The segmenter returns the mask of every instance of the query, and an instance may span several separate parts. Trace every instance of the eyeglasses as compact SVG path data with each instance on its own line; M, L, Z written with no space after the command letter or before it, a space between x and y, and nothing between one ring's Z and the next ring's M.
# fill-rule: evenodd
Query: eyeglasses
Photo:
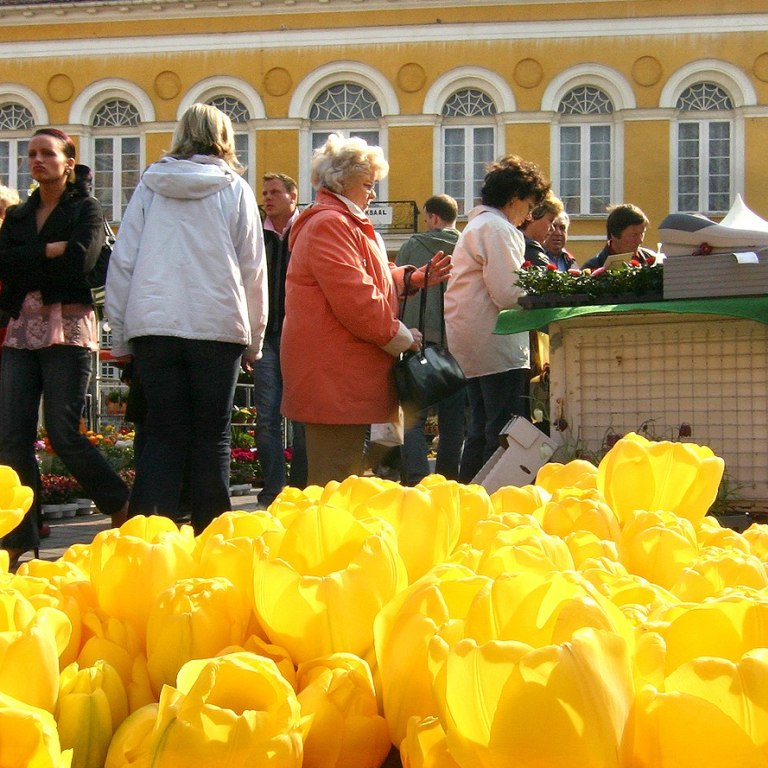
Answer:
M368 195L375 195L375 183L371 182L365 182L362 186L366 191Z

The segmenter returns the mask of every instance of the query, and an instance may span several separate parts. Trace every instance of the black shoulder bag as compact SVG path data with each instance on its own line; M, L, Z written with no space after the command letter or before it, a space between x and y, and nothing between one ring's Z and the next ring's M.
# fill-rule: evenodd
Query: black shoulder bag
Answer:
M106 218L102 213L102 224L104 232L104 242L94 265L85 275L86 282L91 291L94 307L103 307L105 300L105 285L109 263L116 237ZM75 216L75 223L79 220L82 203L81 203Z
M444 318L441 322L441 345L428 344L424 341L425 331L427 284L429 273L429 264L425 273L425 287L421 290L419 322L419 330L422 335L421 349L417 352L409 351L404 352L394 368L396 385L400 400L422 410L436 404L467 386L467 380L459 364L445 346L445 333ZM400 311L403 318L407 298L407 291ZM436 288L441 291L441 285Z

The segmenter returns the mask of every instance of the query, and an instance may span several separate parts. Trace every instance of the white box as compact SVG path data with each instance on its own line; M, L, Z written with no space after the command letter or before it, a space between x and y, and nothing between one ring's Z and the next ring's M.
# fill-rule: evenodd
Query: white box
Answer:
M768 253L763 252L758 255L758 263L739 263L736 253L702 255L670 256L664 262L663 299L673 299L761 295L768 294Z
M502 444L474 478L472 482L483 486L490 494L502 487L511 485L520 486L532 484L538 471L551 457L559 445L548 437L528 420L522 417L516 416L507 423L499 437Z

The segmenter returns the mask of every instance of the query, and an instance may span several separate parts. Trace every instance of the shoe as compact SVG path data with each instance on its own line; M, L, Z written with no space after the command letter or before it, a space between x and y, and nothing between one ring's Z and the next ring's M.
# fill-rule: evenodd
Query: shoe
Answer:
M41 539L49 537L51 533L51 529L49 525L44 523L39 526L39 538Z

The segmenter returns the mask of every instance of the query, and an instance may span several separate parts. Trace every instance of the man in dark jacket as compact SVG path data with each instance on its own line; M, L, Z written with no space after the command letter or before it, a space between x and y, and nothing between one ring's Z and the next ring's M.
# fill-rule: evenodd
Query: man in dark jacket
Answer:
M621 204L610 209L606 224L607 228L607 244L600 252L585 263L583 269L597 269L603 266L609 255L630 253L642 265L649 265L654 263L656 254L651 250L641 247L649 221L642 210L631 204Z
M263 227L266 252L269 292L269 313L262 358L254 362L254 403L257 410L256 444L264 479L264 486L258 497L260 506L268 506L287 484L280 406L283 386L280 364L280 338L285 311L285 280L289 259L288 238L291 227L298 215L296 182L288 175L268 172L263 178L263 205L266 215ZM289 484L302 488L306 486L306 454L303 424L292 422L293 452Z
M415 234L400 248L396 261L399 266L408 264L420 267L428 263L439 250L451 255L460 233L455 229L458 209L456 201L450 196L442 194L429 198L424 205L422 212L428 231ZM463 390L437 404L439 437L435 471L450 479L457 479L462 446L464 438L464 420L466 395ZM430 472L424 430L428 411L419 412L415 424L405 432L401 455L404 482L409 485L415 485ZM425 343L444 343L443 320L443 285L428 290L425 324ZM417 327L419 319L419 297L407 301L404 321L407 327Z

